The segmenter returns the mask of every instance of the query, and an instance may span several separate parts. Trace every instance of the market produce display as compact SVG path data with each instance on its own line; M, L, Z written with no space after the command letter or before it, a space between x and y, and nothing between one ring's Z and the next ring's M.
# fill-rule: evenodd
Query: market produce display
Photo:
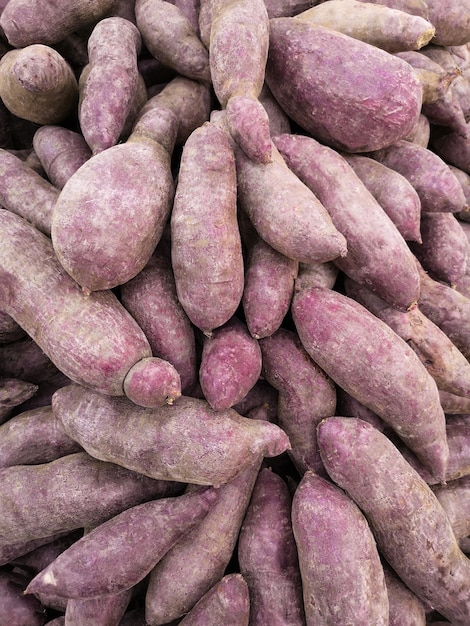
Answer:
M5 0L0 3L0 626L470 626L470 0Z

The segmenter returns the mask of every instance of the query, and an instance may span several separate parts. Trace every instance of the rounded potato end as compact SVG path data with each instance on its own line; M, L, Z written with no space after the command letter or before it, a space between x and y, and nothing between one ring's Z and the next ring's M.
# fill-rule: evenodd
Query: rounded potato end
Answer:
M181 394L181 380L179 374L172 364L165 360L157 357L145 357L136 363L129 371L124 380L123 387L125 395L134 403L144 407L151 408L159 407L168 404L172 404Z

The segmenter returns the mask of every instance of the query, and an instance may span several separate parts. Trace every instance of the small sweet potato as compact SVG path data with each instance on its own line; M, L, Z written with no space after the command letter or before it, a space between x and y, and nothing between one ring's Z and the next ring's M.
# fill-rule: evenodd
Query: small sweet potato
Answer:
M430 138L431 126L429 120L422 113L419 118L417 123L412 131L407 135L403 138L406 140L426 148L428 147Z
M299 263L299 269L294 288L296 292L304 288L315 287L322 287L334 289L339 273L339 268L332 262L327 262L323 263Z

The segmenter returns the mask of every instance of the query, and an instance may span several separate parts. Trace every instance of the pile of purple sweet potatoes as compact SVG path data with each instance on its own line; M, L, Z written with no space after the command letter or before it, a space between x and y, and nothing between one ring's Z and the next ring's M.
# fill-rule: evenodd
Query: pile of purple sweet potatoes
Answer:
M0 5L0 626L411 626L470 625L470 0L10 0Z

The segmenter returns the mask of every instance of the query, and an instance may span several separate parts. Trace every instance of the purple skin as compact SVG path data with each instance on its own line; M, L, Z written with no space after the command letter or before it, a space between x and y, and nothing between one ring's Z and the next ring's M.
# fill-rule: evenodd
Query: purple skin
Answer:
M42 593L77 599L114 595L129 589L145 578L171 547L203 519L216 500L216 489L205 488L191 493L149 501L127 509L94 528L57 557L53 562L32 579L25 593Z
M54 394L52 406L55 415L61 422L66 432L94 457L111 462L156 479L218 486L228 481L260 455L265 456L276 456L283 453L289 446L287 435L276 425L266 422L253 421L241 416L233 410L215 411L203 400L182 396L173 404L151 409L139 407L126 398L114 398L89 391L77 385L70 385L59 390Z
M289 453L301 476L308 468L322 475L325 473L319 454L316 438L316 425L325 417L335 414L336 402L336 390L332 381L309 356L296 333L281 327L276 333L259 341L263 359L263 376L279 393L277 422L289 438L292 448Z
M91 457L84 452L71 454L46 464L32 466L20 465L0 469L2 487L0 532L5 546L9 544L24 542L79 528L96 526L127 508L148 500L171 495L181 486L177 483L154 480L113 464L100 461Z
M457 539L465 538L470 535L470 475L467 475L443 485L432 486L433 491L449 518L454 533Z
M0 346L0 376L8 378L17 378L38 384L48 382L63 375L44 353L34 340L26 336L26 337L12 343Z
M439 390L440 401L443 408L445 414L454 415L470 413L470 398L466 397L458 396L443 390Z
M464 209L466 202L461 185L443 159L429 149L407 141L402 140L379 151L370 152L369 156L377 160L386 166L400 173L407 178L420 196L422 212L445 212L456 213Z
M269 626L275 624L279 626L302 626L305 622L298 556L291 523L291 509L292 499L286 484L281 477L265 467L259 474L239 534L237 555L241 573L248 584L250 599L250 626Z
M426 626L426 605L410 590L406 586L387 565L383 563L383 567L387 592L389 600L389 626Z
M346 237L348 252L345 256L334 260L335 264L348 276L360 283L365 284L393 306L405 311L416 303L419 293L419 276L416 269L414 258L405 241L392 221L344 158L333 149L322 145L313 138L299 135L282 135L273 140L291 169L311 190L327 209L335 226Z
M66 626L108 626L112 624L118 625L128 606L132 595L132 589L128 589L111 596L94 598L76 599L68 599L65 612Z
M141 360L132 367L124 379L123 387L125 395L132 401L141 406L151 408L162 406L166 404L172 404L181 394L181 380L179 374L172 364L165 360L157 357L149 357Z
M227 626L247 626L251 620L250 598L247 584L241 574L235 573L226 575L207 592L192 609L178 624L185 626L219 626L223 624Z
M459 168L470 175L470 132L463 134L444 129L435 131L431 134L430 143L432 148L440 158L449 164Z
M470 4L469 0L428 0L427 3L429 15L429 19L436 29L436 33L431 43L440 46L457 46L466 44L470 39Z
M312 263L310 264L300 263L299 268L298 275L295 282L295 291L298 291L304 288L315 287L323 287L333 289L337 280L339 272L339 268L332 262L327 262L325 263Z
M11 560L12 564L20 568L33 573L34 576L50 564L54 559L83 535L83 528L79 530L61 535L56 538L50 538L47 543L43 544L20 556Z
M23 340L26 336L25 331L7 314L0 311L0 344L9 344L18 340Z
M277 412L278 394L277 390L273 387L264 379L260 379L255 384L240 402L236 404L232 407L240 414L244 416L253 409L262 405L273 408Z
M252 336L256 339L272 335L281 325L289 309L294 291L294 283L298 273L299 262L285 256L270 246L260 238L252 246L248 256L245 274L245 286L242 298L243 311L248 328Z
M444 332L420 311L418 306L406 312L397 311L364 287L346 278L344 285L346 294L358 302L383 321L414 350L429 373L435 380L438 388L461 396L470 396L470 363Z
M226 134L212 122L206 122L192 133L184 145L171 218L171 257L178 298L188 317L194 325L208 335L231 318L240 304L244 283L244 269L240 234L237 219L237 185L234 154Z
M53 415L51 405L27 411L13 417L0 426L0 467L6 467L16 465L32 465L46 463L66 455L81 451L80 445L68 436L64 431L60 423Z
M33 138L33 147L49 179L57 189L62 189L67 181L91 156L91 151L84 138L81 134L61 126L49 125L43 125L38 128Z
M467 205L463 212L458 213L458 218L466 221L470 221L470 175L459 168L449 164L451 170L459 181L462 187L467 203Z
M190 395L190 391L197 379L197 370L196 347L194 331L188 318L177 298L175 282L171 266L168 260L160 253L155 253L146 266L138 275L120 287L120 298L122 303L135 319L144 332L152 349L152 354L168 361L176 368L180 376L182 392Z
M459 100L453 82L450 86L442 98L433 103L427 104L423 104L422 111L433 125L443 126L460 134L465 134L467 122L466 117Z
M248 216L258 235L273 248L287 257L305 263L330 261L346 254L346 240L335 226L327 210L311 191L291 170L277 149L273 146L272 161L266 164L253 162L240 150L236 150L236 160L239 204L241 208Z
M123 381L132 366L143 358L151 356L151 349L142 330L120 303L112 291L108 290L85 295L78 285L63 269L57 259L49 239L20 217L6 210L0 210L0 236L4 263L0 266L2 306L30 336L57 367L61 371L72 380L107 394L123 395Z
M429 120L422 114L421 114L417 123L414 129L406 136L403 138L406 140L426 148L428 147L429 143L431 128Z
M1 542L0 547L0 566L6 565L14 562L17 558L21 558L25 555L39 548L44 546L68 533L67 531L62 533L58 533L49 537L43 537L31 540L7 543L9 542Z
M2 182L0 196L0 205L25 219L46 235L50 235L51 229L52 212L59 196L59 190L32 169L18 157L5 150L0 149L0 178Z
M295 296L292 307L293 319L302 344L313 360L344 390L373 411L386 422L415 453L438 481L444 480L448 458L448 449L445 430L445 418L436 384L414 351L387 325L354 300L335 291L317 288L303 291Z
M337 387L336 390L337 401L336 408L336 415L359 418L372 424L374 427L383 432L389 429L384 421L367 407L362 404L349 394L339 387Z
M464 626L470 622L470 561L459 548L448 517L431 489L408 463L389 439L368 423L352 418L332 417L324 420L318 427L318 439L323 462L332 480L351 497L361 509L368 520L380 552L405 584L427 605L432 607L457 626Z
M7 624L26 624L29 626L42 626L46 623L47 617L45 608L36 597L22 595L28 582L27 578L18 573L12 572L5 570L0 571L0 596L2 600L0 607L0 623Z
M291 123L289 118L277 102L270 90L266 82L264 82L263 87L259 96L259 100L268 115L271 137L282 133L291 133Z
M253 464L242 471L232 480L217 490L217 499L206 517L189 533L170 550L151 572L145 600L146 620L150 626L167 623L189 612L209 589L222 578L233 555L241 526L261 464L260 457Z
M406 178L397 172L370 158L362 155L350 155L343 153L342 155L393 222L406 241L421 241L420 227L421 203L416 191Z
M374 624L388 626L389 605L382 566L374 537L366 519L356 504L343 491L326 479L307 471L302 478L294 494L292 505L292 527L297 547L302 583L306 621L307 626L318 624L327 624L332 626Z
M14 408L20 405L34 395L38 391L38 386L29 382L13 378L0 378L0 424L3 424L10 416Z
M286 113L308 133L323 143L348 152L365 152L378 149L391 144L408 134L415 125L420 114L422 99L422 89L413 69L406 62L374 46L326 28L290 18L276 18L270 20L270 39L269 54L266 69L266 80L273 94ZM344 64L344 58L351 59L350 63Z
M262 363L261 351L257 340L251 336L245 323L234 317L223 326L214 330L210 338L205 336L204 340L199 371L199 380L204 396L212 408L217 411L228 409L238 402L242 400L259 379L261 373Z

